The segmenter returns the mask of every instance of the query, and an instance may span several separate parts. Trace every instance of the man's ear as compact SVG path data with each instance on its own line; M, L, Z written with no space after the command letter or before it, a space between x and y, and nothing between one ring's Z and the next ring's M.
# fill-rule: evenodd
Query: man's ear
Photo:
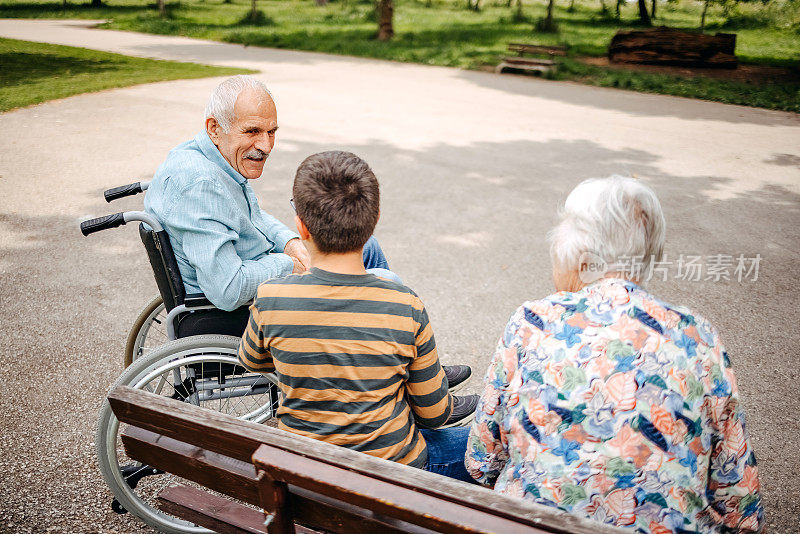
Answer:
M295 215L295 222L298 233L302 241L308 241L311 237L307 227L303 221L298 217L300 216Z
M218 146L220 141L219 137L218 132L221 128L219 124L214 117L208 117L205 124L207 133L209 137L216 146Z

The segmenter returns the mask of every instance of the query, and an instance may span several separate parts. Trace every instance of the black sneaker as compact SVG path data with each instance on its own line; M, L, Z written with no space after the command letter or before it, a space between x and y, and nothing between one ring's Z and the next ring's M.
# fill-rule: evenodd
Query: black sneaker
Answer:
M460 396L453 395L453 403L451 413L445 424L441 428L457 426L465 426L470 423L474 418L479 399L479 395L474 394L470 395Z
M443 366L444 371L448 382L449 390L452 393L460 389L470 377L472 372L471 367L464 365L454 365L452 366Z

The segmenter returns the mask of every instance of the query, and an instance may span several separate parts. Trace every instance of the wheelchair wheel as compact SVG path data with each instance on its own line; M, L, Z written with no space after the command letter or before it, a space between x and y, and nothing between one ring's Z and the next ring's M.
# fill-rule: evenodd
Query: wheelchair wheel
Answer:
M269 424L277 422L274 415L281 399L275 376L250 373L238 364L237 353L240 339L232 336L200 335L172 341L136 359L123 373L112 387L123 385L188 402L247 420ZM160 511L156 505L156 497L161 490L174 484L194 484L177 476L159 472L148 466L136 462L125 455L120 436L126 425L120 424L106 399L101 409L96 432L96 446L100 470L115 497L113 507L116 512L128 511L158 531L172 534L205 533L210 531Z
M129 333L126 343L124 358L124 364L126 368L135 360L143 355L164 344L168 341L166 326L165 322L167 315L161 296L157 296L140 313Z

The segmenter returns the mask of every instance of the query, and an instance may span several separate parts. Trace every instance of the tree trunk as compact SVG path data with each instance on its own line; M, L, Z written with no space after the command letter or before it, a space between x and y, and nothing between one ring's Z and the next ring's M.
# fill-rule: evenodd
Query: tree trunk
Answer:
M618 20L621 18L621 13L620 9L621 5L624 1L625 0L617 0L616 3L615 11L615 15Z
M575 8L575 0L571 0L570 5L568 9L570 12L574 12Z
M616 33L609 44L608 53L609 60L614 63L631 63L690 66L708 68L737 68L737 59L735 55L736 34L719 33L712 35L661 27L653 29L620 31Z
M392 0L379 0L378 5L378 40L383 41L388 41L394 36L393 25L393 4Z
M703 9L701 17L700 30L704 30L707 11L709 4L709 0L705 0Z
M257 0L251 0L251 7L250 18L251 22L255 22L256 21L258 17L257 12Z
M639 20L643 25L650 26L651 22L646 5L645 0L638 0L639 16Z
M553 14L554 0L549 0L548 4L546 17L545 21L545 25L548 29L553 27Z
M655 19L656 18L656 14L657 0L652 0L651 9L651 14L650 12L651 19Z
M103 5L102 0L92 0L91 5L93 7L103 7ZM64 4L66 7L67 3L67 0L64 0Z
M608 10L604 0L600 0L601 4L601 14L604 15L608 12Z
M165 0L158 0L157 3L160 17L166 17L166 13Z
M516 5L516 12L517 20L522 20L523 18L523 5L522 0L517 0Z

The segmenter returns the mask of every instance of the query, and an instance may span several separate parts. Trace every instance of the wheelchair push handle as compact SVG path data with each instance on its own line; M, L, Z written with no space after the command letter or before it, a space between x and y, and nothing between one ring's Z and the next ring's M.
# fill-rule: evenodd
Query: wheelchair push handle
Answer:
M149 181L141 181L109 189L103 192L106 201L110 203L112 201L121 198L138 194L146 190L149 184Z
M80 223L80 228L83 235L87 236L92 233L120 226L126 223L123 212L113 214L92 219Z

